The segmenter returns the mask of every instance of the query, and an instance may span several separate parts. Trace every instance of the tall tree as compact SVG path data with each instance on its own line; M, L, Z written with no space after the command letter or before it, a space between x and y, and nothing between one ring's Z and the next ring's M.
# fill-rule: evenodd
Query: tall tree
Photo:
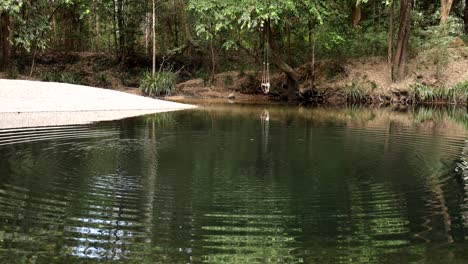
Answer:
M155 0L152 0L152 45L153 43L152 50L152 77L155 78L156 74L156 5Z
M272 55L273 62L282 72L286 74L288 82L288 89L287 94L289 98L294 97L298 90L300 83L299 74L293 67L284 60L282 51L280 45L285 37L283 29L285 28L285 21L289 20L293 20L297 21L296 26L303 25L305 29L311 20L322 22L322 17L325 7L325 1L317 1L301 0L295 1L289 0L285 1L279 0L262 1L258 0L192 0L189 7L196 12L201 18L212 23L200 23L197 27L197 33L206 33L212 26L215 30L215 32L228 31L239 28L245 31L255 32L258 34L257 39L262 39L263 32L267 33L269 41L268 42ZM205 16L209 16L207 20Z
M395 6L394 4L394 0L390 0L389 7L389 23L388 42L388 56L387 60L388 66L390 70L390 76L393 80L393 55L394 43L393 45L394 39L394 10Z
M362 12L361 5L362 1L361 0L357 0L356 3L356 5L353 10L353 24L355 28L358 28L360 26L362 18Z
M1 56L0 67L6 66L8 63L10 59L10 15L5 12L0 15L0 41L2 49Z
M1 58L0 63L0 67L7 65L10 59L11 55L11 44L12 40L11 35L11 29L13 26L13 20L18 17L20 11L23 4L22 1L6 0L2 0L0 3L0 44L1 48L0 57Z
M394 70L397 74L396 79L401 81L405 76L406 65L408 57L408 50L410 33L411 25L411 20L412 0L400 0L400 7L399 30L397 44L395 52L394 63Z
M468 0L465 0L464 16L464 17L465 33L468 34Z
M441 23L445 23L448 20L451 9L452 8L453 0L441 0L441 14L440 21Z

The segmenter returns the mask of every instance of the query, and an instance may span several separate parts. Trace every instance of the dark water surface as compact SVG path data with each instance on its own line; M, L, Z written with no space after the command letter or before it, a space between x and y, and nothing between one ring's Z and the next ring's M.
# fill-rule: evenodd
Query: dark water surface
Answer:
M160 114L92 125L29 129L0 130L0 263L93 263L98 262L149 263L468 263L468 117L465 109L444 111L423 109L407 112L366 109L311 109L291 107L216 106L190 111Z

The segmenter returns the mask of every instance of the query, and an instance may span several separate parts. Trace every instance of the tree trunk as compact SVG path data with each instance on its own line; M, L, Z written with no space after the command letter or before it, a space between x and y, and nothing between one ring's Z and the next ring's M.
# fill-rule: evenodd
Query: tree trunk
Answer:
M175 39L175 47L178 47L179 45L179 21L178 12L176 11L174 13L174 17ZM176 9L177 4L176 4L175 0L174 0L173 5L174 10L176 10Z
M288 24L286 27L287 35L287 45L288 59L288 63L291 64L292 64L292 59L291 42L291 28Z
M37 50L37 46L38 45L34 46L33 50L32 63L30 71L29 77L32 77L34 70L35 65L35 61Z
M214 33L210 41L211 60L212 67L211 68L212 72L211 73L211 84L213 84L215 80L216 64L215 52L214 47L214 41L215 35Z
M100 18L96 11L96 23L95 27L96 33L96 40L95 49L98 53L100 50L100 35L101 37L100 28Z
M312 31L312 33L310 33L310 37L312 37L311 46L312 51L311 54L312 58L311 67L310 86L311 88L315 89L315 72L316 64L315 53L316 47L315 49L316 44L315 39L315 35Z
M465 32L467 35L468 33L468 0L465 0L464 18Z
M125 61L127 56L126 51L126 35L124 21L124 9L123 11L124 5L123 0L117 0L117 28L119 33L118 35L119 49L120 47L119 54L119 61Z
M441 0L441 18L440 22L441 24L446 22L448 20L452 5L453 1L454 0Z
M394 28L394 9L395 5L394 4L394 0L391 0L389 8L390 9L389 20L389 26L388 45L388 59L387 61L391 79L393 79L393 56Z
M57 46L58 42L57 41L57 34L56 19L55 15L53 15L52 20L52 24L53 38L52 42L54 46Z
M156 70L156 28L155 24L156 20L156 11L155 0L152 0L152 42L153 46L152 51L152 74L153 78L155 78Z
M145 54L149 54L149 45L150 31L150 27L151 25L148 11L145 16L145 26L144 24L145 30Z
M120 49L118 40L118 36L117 15L117 4L118 6L117 0L114 0L113 17L113 23L112 23L114 42L114 49L116 58L118 58L118 53Z
M269 21L265 23L269 36L269 43L272 54L273 60L276 65L282 72L286 74L287 78L288 86L287 95L288 99L294 99L297 97L297 93L299 88L299 80L300 78L298 73L289 65L284 61L279 53L277 48L276 39L271 28L270 22Z
M355 28L358 28L360 26L362 17L361 10L361 1L358 0L356 3L356 5L353 11L353 24Z
M1 67L5 66L9 63L11 51L10 50L10 39L9 41L10 35L10 18L8 14L4 13L2 13L0 19L0 30L1 34L0 38L2 41L2 59L0 63Z
M399 31L397 44L395 56L394 61L394 71L397 71L397 80L402 80L405 76L405 71L407 59L407 53L409 41L409 37L411 25L411 18L412 0L401 0Z
M179 3L180 9L182 13L181 14L181 20L183 24L183 27L186 40L190 46L194 47L194 48L198 49L201 47L200 46L193 38L191 31L189 18L187 12L187 8L185 2L185 0L180 0Z

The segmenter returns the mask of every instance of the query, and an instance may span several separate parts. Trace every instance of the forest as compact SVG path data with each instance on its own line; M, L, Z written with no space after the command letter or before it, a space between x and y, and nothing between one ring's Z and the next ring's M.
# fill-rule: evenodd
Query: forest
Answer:
M232 71L251 74L249 86L252 92L261 92L260 83L263 65L271 63L271 71L279 77L272 81L272 94L288 98L317 94L316 90L322 86L318 80L320 74L332 79L343 71L343 64L356 59L381 58L384 68L378 67L385 77L394 84L404 80L411 72L408 65L413 62L435 68L429 80L416 85L421 98L441 99L443 92L428 94L426 85L439 87L447 85L441 76L453 59L451 49L457 48L458 55L465 63L468 56L465 46L468 30L468 0L335 0L331 1L317 0L115 0L0 0L0 7L0 65L5 75L15 79L22 75L46 80L83 83L84 72L68 74L64 65L56 69L40 69L39 64L46 64L58 59L50 59L58 56L65 65L77 60L65 54L93 54L102 58L91 63L117 67L121 73L118 79L124 86L139 86L150 95L170 94L176 83L198 78L206 85L214 82L217 74ZM466 96L468 88L465 69L460 81L452 84L458 87L458 96ZM103 86L111 81L108 75L101 73L97 77ZM361 87L348 92L348 98L360 98ZM371 90L380 84L376 81L370 81ZM228 85L233 82L230 76L223 81ZM451 79L450 74L461 74L448 72L444 79ZM97 74L95 67L88 74ZM416 73L418 79L427 78Z
M0 264L151 263L330 263L353 264L392 263L468 263L468 0L0 0Z

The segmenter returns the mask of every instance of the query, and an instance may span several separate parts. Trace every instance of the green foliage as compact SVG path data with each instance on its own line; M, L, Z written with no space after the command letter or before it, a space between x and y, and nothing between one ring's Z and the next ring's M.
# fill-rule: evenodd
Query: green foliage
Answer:
M204 87L211 85L211 74L207 71L202 69L198 71L197 70L196 77L202 79Z
M269 20L276 24L285 22L284 18L287 16L293 16L299 19L309 19L312 17L320 22L323 20L322 16L326 11L324 8L325 1L291 0L272 0L268 1L256 0L193 0L189 2L189 8L197 13L203 19L212 23L199 23L196 29L197 33L201 35L206 33L210 27L214 27L216 33L224 29L233 29L240 25L240 29L253 29L264 26L265 21Z
M371 81L370 84L372 92L373 91L377 89L378 88L378 84L374 81Z
M362 83L358 81L353 81L351 85L345 88L345 92L348 102L361 102L367 100L368 95L368 91Z
M11 0L4 0L0 1L0 13L5 12L11 15L19 13L21 8L23 5L23 1Z
M241 67L239 70L239 77L243 77L246 76L245 70L244 67Z
M232 86L234 82L233 77L231 75L227 75L224 80L224 84L227 86Z
M41 77L42 81L49 82L69 83L70 84L80 84L81 82L81 77L78 73L70 71L63 71L53 70L55 71L45 72Z
M423 102L434 102L436 98L435 95L434 90L432 87L422 84L415 84L413 88L413 94L416 101Z
M465 42L463 43L468 43L468 34L466 35L461 36L461 39Z
M452 55L449 49L450 45L454 42L455 38L461 35L463 31L462 27L463 25L461 20L451 16L448 21L445 23L434 26L430 26L417 32L416 37L416 44L419 48L420 46L419 63L424 64L435 65L435 73L438 78L444 73L444 71L447 65L452 59Z
M31 15L32 17L26 20L21 19L16 22L18 26L14 40L15 45L24 49L29 52L33 49L43 50L47 47L48 43L47 33L51 28L48 21L48 18L44 16L35 16Z
M19 71L17 63L14 62L9 65L8 65L6 73L6 78L9 79L17 79L19 76Z
M460 102L460 103L464 102L465 104L468 103L468 81L464 81L466 82L459 83L455 85L452 87L453 93L453 101L456 102Z
M346 76L346 70L341 63L335 62L330 62L332 63L327 63L324 67L324 71L327 78L328 79L335 80Z
M258 91L258 86L259 88L260 84L258 80L255 75L251 74L249 74L247 75L247 79L246 81L241 83L240 87L239 87L241 92L246 93L254 93Z
M434 87L422 84L417 84L413 86L413 97L415 102L424 103L428 103L445 102L455 104L466 104L468 101L468 82L462 82L464 83L459 83L451 87Z
M312 22L322 24L324 16L327 16L327 1L321 0L316 1L302 0L272 0L268 1L258 0L190 0L188 6L190 11L195 12L197 19L195 28L196 34L206 40L211 40L218 36L222 36L220 46L226 49L236 48L234 43L246 40L247 43L252 43L252 39L258 38L266 22L269 21L272 28L278 29L276 30L282 34L275 36L279 41L284 32L280 32L284 27L307 28L308 24Z
M105 73L100 73L99 76L99 81L101 86L106 86L110 85L110 81L108 75Z
M15 46L22 48L29 52L33 50L35 51L44 49L48 46L49 40L48 33L51 29L51 22L50 18L52 14L58 7L70 4L71 0L45 1L24 1L20 0L16 1L10 0L2 0L0 4L0 12L6 12L11 16L14 32L12 42Z
M177 75L171 68L166 69L162 69L158 72L153 77L151 72L145 72L144 76L140 82L140 89L146 94L150 96L164 96L171 95L174 91L176 87Z

